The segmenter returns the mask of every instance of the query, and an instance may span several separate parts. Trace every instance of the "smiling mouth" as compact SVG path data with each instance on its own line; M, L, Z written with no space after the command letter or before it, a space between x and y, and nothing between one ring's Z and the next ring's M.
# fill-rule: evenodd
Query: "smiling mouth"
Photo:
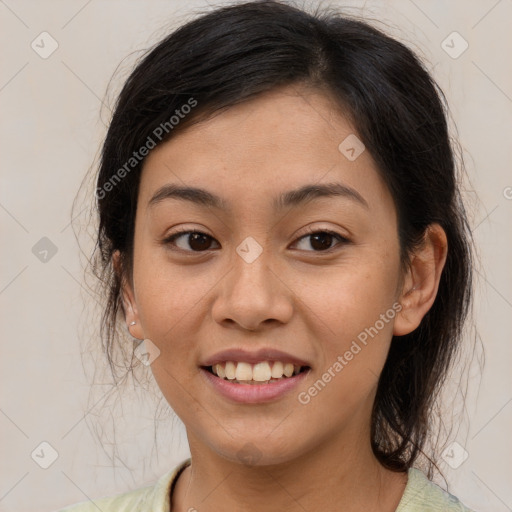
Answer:
M218 363L212 366L203 366L202 368L216 376L231 383L251 385L259 385L282 381L293 377L310 369L310 366L300 366L289 363L285 363L278 361L264 361L254 364L243 362L226 361L222 363Z

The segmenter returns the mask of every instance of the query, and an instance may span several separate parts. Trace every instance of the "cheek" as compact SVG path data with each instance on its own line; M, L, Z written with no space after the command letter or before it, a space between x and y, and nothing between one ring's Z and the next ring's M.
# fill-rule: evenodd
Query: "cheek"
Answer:
M196 393L194 387L198 376L195 362L199 358L197 340L194 336L198 329L198 324L202 321L200 316L204 308L203 301L215 283L211 276L202 278L193 270L194 266L180 267L171 264L167 258L141 254L141 258L145 258L144 263L135 268L134 279L139 317L144 329L144 336L152 341L161 352L151 365L151 371L164 397L179 417L188 422L197 421L202 413L196 400L192 398Z
M397 256L385 258L377 251L367 255L355 258L348 258L341 264L334 267L329 271L318 273L314 275L302 274L295 286L295 290L301 290L301 300L316 314L311 317L317 319L318 325L322 332L337 339L347 340L356 336L366 328L374 325L381 315L391 308L396 298L396 290L399 276L398 269L399 265ZM383 330L389 333L392 329L391 322L389 322Z
M379 377L386 360L393 329L393 320L397 313L393 306L396 281L388 276L383 278L378 266L370 270L368 266L360 272L354 271L330 280L329 293L325 294L325 287L321 283L311 289L311 296L308 304L312 309L315 324L310 327L318 337L318 345L321 349L320 364L316 369L315 376L302 388L299 402L304 405L310 418L321 417L324 430L337 429L351 418L359 417L364 418L370 414Z
M326 274L320 279L310 279L303 277L303 282L297 284L297 289L307 290L302 299L310 311L308 317L312 323L308 328L317 339L321 354L319 358L321 363L317 373L325 375L322 381L333 381L333 385L329 384L322 390L323 398L315 403L317 407L342 400L345 405L345 411L355 407L374 391L378 378L386 359L392 335L393 325L397 307L395 294L399 275L398 248L395 252L369 251L357 258L345 260L343 264Z
M215 284L216 278L208 269L208 265L179 265L172 262L164 249L140 244L135 256L134 275L134 283L139 316L144 327L146 337L159 341L166 344L171 340L178 342L181 338L178 334L189 319L193 312L201 310L201 304Z
M195 375L196 348L192 342L191 336L194 331L193 323L197 325L197 315L200 310L202 300L210 287L208 281L192 278L183 270L149 254L145 255L141 252L139 262L135 261L134 276L138 314L144 333L144 337L156 345L160 353L151 365L154 377L167 400L173 406L183 400L182 386L187 384ZM181 390L182 396L180 400L179 394Z

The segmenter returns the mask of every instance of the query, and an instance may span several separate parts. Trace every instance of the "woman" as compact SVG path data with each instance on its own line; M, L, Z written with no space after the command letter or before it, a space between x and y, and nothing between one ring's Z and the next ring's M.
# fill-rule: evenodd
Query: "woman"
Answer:
M187 428L191 457L150 487L69 507L65 511L184 511L285 510L374 511L469 510L413 467L431 435L430 411L459 343L471 296L470 236L459 192L440 90L413 53L400 43L364 23L329 12L312 15L279 2L262 1L219 8L184 25L164 39L142 59L123 87L104 143L96 193L99 216L98 253L109 299L104 319L108 354L113 343L118 312L135 339L144 340L134 353L150 368L165 398Z

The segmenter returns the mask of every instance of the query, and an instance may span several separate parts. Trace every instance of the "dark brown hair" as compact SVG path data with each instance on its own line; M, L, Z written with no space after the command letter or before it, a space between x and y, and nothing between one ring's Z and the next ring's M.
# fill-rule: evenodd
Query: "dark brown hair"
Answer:
M448 254L435 301L417 329L407 335L393 338L388 357L380 377L372 417L372 444L375 455L385 467L399 472L409 468L422 450L430 432L432 408L459 344L465 319L471 303L472 275L471 235L457 184L457 168L447 126L447 108L443 94L422 63L406 46L366 23L330 10L311 13L277 1L255 1L217 8L185 24L157 44L143 57L127 80L118 98L102 149L96 196L99 228L93 266L104 287L108 300L102 322L102 333L108 359L114 376L112 352L118 336L116 325L123 313L120 295L121 277L131 279L135 215L142 162L129 159L150 140L160 144L191 124L276 87L291 84L304 84L324 90L343 108L374 160L393 197L397 209L402 261L405 269L410 252L422 241L427 227L438 222L447 234ZM192 98L195 103L193 110L174 124L169 120ZM112 265L113 251L121 251L124 275L116 275ZM155 137L155 128L167 127L162 137Z

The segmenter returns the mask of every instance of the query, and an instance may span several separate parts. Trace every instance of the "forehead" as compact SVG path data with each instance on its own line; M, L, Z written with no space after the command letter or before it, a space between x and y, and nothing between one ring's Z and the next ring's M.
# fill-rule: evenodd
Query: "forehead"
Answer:
M147 204L156 190L166 184L206 188L221 198L226 197L225 208L232 202L267 199L269 208L275 208L277 196L300 185L340 182L347 188L353 189L363 197L373 195L382 196L384 186L371 155L365 150L356 159L350 160L340 148L347 139L352 142L357 135L353 127L330 97L322 92L293 86L289 86L267 92L215 115L208 120L190 126L153 150L145 160L138 197Z
M214 114L211 118L189 127L169 141L169 145L196 156L213 151L221 152L231 162L251 159L261 163L277 158L284 149L293 150L298 158L312 154L313 145L335 144L341 136L354 133L354 129L344 117L339 115L339 106L329 97L320 91L295 85L291 85L265 92L251 99ZM151 155L157 155L166 144L156 148Z

